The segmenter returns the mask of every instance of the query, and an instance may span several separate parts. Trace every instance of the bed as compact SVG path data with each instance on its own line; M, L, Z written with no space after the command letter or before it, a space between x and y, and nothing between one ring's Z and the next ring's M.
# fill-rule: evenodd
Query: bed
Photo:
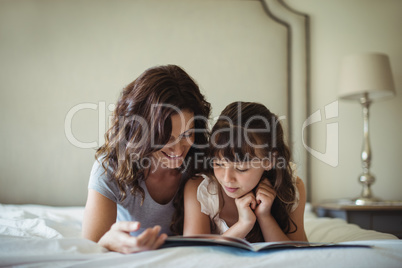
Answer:
M175 247L131 254L127 255L108 251L92 241L81 238L81 225L84 207L61 207L37 205L20 205L0 204L0 267L209 267L261 267L265 265L278 265L282 267L324 267L402 267L402 241L393 235L364 229L340 219L326 218L318 218L312 210L311 205L307 204L305 215L305 229L310 242L333 242L343 244L350 244L369 245L371 248L321 248L269 250L257 253L223 246Z
M41 161L34 165L42 168L42 162L48 166L35 173L30 169L26 169L28 173L15 177L16 166L4 164L6 170L3 174L11 183L3 183L0 211L0 267L197 267L260 267L264 266L303 267L402 267L402 242L392 235L363 229L339 219L319 218L313 213L310 203L306 207L305 217L305 228L309 241L316 242L369 245L371 248L320 248L272 250L256 253L222 246L216 247L182 247L168 248L126 255L108 251L92 241L81 238L81 224L84 210L83 206L74 206L14 205L9 203L36 203L56 205L62 204L83 203L77 198L85 199L85 193L73 195L81 189L86 193L85 188L86 181L76 174L70 175L70 170L79 169L70 162L75 161L85 170L84 174L89 174L90 164L85 163L84 152L81 147L69 155L62 155L63 159L71 158L64 171L54 155L54 147L60 148L60 144L49 146L46 139L46 147L37 142L32 142L32 152L42 151L41 158L34 159L31 154L25 152L18 155L30 157L26 160L18 158L19 162ZM309 145L308 129L303 133L295 130L304 129L303 124L310 112L309 107L310 66L309 21L308 16L289 8L283 0L224 1L218 6L223 10L232 10L231 5L248 6L257 13L251 17L256 17L264 10L269 19L261 20L264 32L268 38L261 41L268 54L256 57L258 62L262 61L273 62L271 67L261 68L261 96L247 91L246 95L259 100L288 118L285 125L293 152L295 152L299 169L297 174L305 181L308 196L311 192L309 157L302 143L303 139ZM236 74L231 58L237 59L242 53L233 58L228 52L229 59L217 57L223 53L218 51L217 55L213 54L209 55L200 54L200 61L195 60L194 72L205 58L220 59L215 65L225 64L219 71L220 75L227 69L228 79L239 85L248 81L242 77L244 72L250 77L258 68L250 69L256 62L241 67ZM225 98L225 106L228 97L233 95L232 86L222 86L210 77L213 71L193 73L202 81L209 99L214 100ZM197 8L203 11L214 1L198 1ZM282 100L268 103L272 93L284 95ZM142 55L159 55L160 51L146 53L148 44L142 50ZM284 88L284 92L266 92L268 83L272 89ZM214 102L212 106L219 111L223 109L223 104ZM255 49L254 43L251 50L246 46L244 55L250 56L250 51ZM222 96L217 95L216 84L222 92ZM233 12L229 17L243 17ZM43 153L43 148L50 148L48 154ZM93 151L90 151L90 161L93 162ZM74 183L70 178L77 178L80 182ZM65 151L74 145L67 144ZM271 25L270 19L279 25ZM35 187L24 187L29 186L35 181ZM42 147L35 149L35 143ZM15 147L10 147L15 155ZM242 36L238 32L233 36ZM45 173L52 169L54 173ZM250 30L245 27L245 34ZM136 4L142 1L131 1ZM57 133L65 134L57 129ZM65 141L64 135L60 140ZM208 2L206 7L203 2ZM137 17L131 14L131 18Z

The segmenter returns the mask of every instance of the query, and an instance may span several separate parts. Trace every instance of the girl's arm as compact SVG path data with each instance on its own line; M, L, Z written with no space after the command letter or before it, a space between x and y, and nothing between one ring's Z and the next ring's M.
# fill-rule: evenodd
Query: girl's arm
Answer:
M85 209L83 221L82 232L83 237L98 243L109 250L124 253L131 253L146 250L155 249L161 246L166 238L166 234L159 235L160 227L158 226L146 229L143 233L136 237L130 235L130 232L137 231L140 226L140 222L121 222L115 223L117 212L116 203L100 194L94 190L90 189L88 193L88 197Z
M297 226L297 231L289 234L285 234L280 227L273 216L269 213L261 213L262 216L257 216L257 219L260 225L264 238L265 242L282 241L290 241L288 240L297 241L307 241L304 228L304 212L306 200L306 196L305 189L303 181L299 178L297 178L296 186L299 192L299 203L296 209L292 212L290 216L291 218Z
M257 218L254 212L257 204L255 196L253 192L250 192L245 195L239 198L235 198L235 202L238 212L238 221L229 228L223 235L240 238L244 239L254 226Z
M198 187L203 180L202 176L188 180L186 184L184 190L184 219L183 234L184 236L202 234L211 234L210 220L209 216L201 212L201 205L197 198L197 193Z
M297 232L286 235L292 240L295 241L308 241L307 237L305 233L304 224L304 216L306 201L306 193L304 184L302 180L298 177L296 183L296 187L298 188L299 194L299 203L296 209L292 212L290 216L295 223L297 227Z
M197 193L198 187L203 180L203 178L194 178L196 179L191 179L186 183L184 191L184 222L183 235L210 234L211 232L211 224L209 216L201 212L201 205L197 198ZM255 207L255 199L254 194L250 193L244 196L235 201L239 211L239 221L229 228L223 235L235 237L243 238L247 235L254 225L256 218L250 207L251 206ZM247 219L251 217L254 219ZM247 214L253 214L251 216Z

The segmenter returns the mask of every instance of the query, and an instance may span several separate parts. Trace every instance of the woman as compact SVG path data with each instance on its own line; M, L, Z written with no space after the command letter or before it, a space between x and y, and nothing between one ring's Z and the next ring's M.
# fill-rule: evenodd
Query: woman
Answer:
M111 127L105 135L105 144L97 150L95 163L92 169L83 223L83 236L100 244L109 250L126 253L155 249L162 245L167 235L181 233L182 218L179 214L174 215L176 206L182 206L182 188L186 180L201 170L202 166L196 158L201 156L208 141L207 122L210 112L210 105L204 98L197 85L189 75L179 67L174 65L168 65L148 69L123 90L115 109ZM170 226L178 227L173 230Z

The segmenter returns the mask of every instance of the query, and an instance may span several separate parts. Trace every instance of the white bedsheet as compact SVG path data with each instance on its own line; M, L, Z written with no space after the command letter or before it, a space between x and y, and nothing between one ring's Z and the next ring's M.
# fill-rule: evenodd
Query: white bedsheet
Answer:
M321 242L357 243L374 246L372 248L323 248L288 250L272 250L260 253L256 253L224 247L190 247L170 248L127 255L107 251L94 242L79 237L83 212L83 207L64 207L60 208L35 205L0 205L0 266L42 267L189 267L260 267L264 265L287 267L361 267L402 267L402 241L391 235L362 229L339 219L317 218L307 205L305 217L305 230L310 241Z

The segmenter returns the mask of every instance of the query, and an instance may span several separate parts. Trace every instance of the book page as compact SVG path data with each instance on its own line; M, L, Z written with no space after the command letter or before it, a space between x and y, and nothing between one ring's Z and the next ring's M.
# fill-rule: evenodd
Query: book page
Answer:
M166 239L165 243L161 248L184 246L227 246L239 248L244 249L251 251L257 251L273 249L289 249L306 248L329 247L370 247L366 245L350 244L319 243L315 243L304 241L289 241L269 242L251 243L243 239L238 238L234 237L224 236L212 234L202 234L204 235L184 236L171 236Z
M185 236L172 236L167 238L164 247L181 246L192 246L211 245L211 246L215 245L219 245L236 247L251 250L253 250L253 245L245 240L240 238L210 234L201 234L203 235Z

